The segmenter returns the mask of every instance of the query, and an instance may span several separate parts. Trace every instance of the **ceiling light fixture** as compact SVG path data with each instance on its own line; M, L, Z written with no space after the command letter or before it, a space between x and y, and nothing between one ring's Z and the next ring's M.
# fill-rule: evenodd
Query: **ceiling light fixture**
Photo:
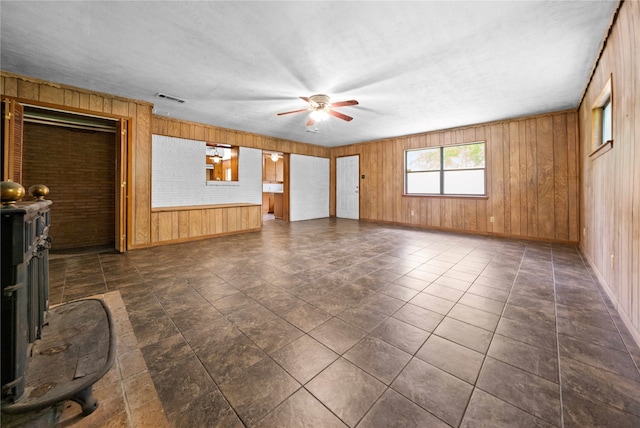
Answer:
M314 110L310 113L310 117L315 121L321 121L326 119L329 115L327 111L325 110L324 106L321 107Z
M223 158L218 152L216 147L216 149L214 149L214 154L211 156L210 157L211 161L215 164L217 164L221 162Z
M273 153L270 155L270 159L274 162L277 162L280 158L278 154L277 153Z

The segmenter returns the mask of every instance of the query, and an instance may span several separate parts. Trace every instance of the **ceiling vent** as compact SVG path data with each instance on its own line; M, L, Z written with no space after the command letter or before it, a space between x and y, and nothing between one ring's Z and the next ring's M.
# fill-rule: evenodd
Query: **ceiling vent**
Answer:
M162 93L157 93L156 96L158 98L165 99L170 101L174 101L180 103L184 103L187 101L183 99L182 99L169 95Z

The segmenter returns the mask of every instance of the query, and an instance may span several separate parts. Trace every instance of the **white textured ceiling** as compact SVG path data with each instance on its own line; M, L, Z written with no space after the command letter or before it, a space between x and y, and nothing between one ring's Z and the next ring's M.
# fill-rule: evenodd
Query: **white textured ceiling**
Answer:
M332 2L211 2L56 2L0 1L0 67L6 71L154 103L158 114L281 138L327 146L335 146L577 107L616 3L612 1ZM326 92L333 101L357 99L361 105L338 109L354 118L350 123L332 117L321 124L316 134L306 129L306 113L278 117L275 113L307 107L298 97ZM154 98L159 91L188 100L184 105Z

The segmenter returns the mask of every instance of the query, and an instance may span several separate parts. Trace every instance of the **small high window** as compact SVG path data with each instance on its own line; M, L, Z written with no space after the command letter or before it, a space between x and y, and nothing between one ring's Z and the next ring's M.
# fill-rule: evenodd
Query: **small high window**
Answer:
M611 79L610 77L601 92L592 106L592 132L593 150L598 151L606 145L610 146L613 142L613 104Z
M409 150L405 151L405 193L411 195L443 195L482 196L486 195L485 186L485 142Z

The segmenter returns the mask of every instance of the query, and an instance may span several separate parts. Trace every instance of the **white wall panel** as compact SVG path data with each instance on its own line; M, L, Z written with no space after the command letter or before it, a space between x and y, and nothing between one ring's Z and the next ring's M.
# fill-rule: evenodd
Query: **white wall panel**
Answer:
M157 135L153 135L152 142L152 208L161 207L240 203L262 204L262 150L240 147L238 162L239 181L235 182L226 182L206 181L206 171L205 162L206 146L205 142Z
M291 154L290 159L290 220L295 221L319 218L324 218L329 216L329 184L330 166L329 159L325 158Z

